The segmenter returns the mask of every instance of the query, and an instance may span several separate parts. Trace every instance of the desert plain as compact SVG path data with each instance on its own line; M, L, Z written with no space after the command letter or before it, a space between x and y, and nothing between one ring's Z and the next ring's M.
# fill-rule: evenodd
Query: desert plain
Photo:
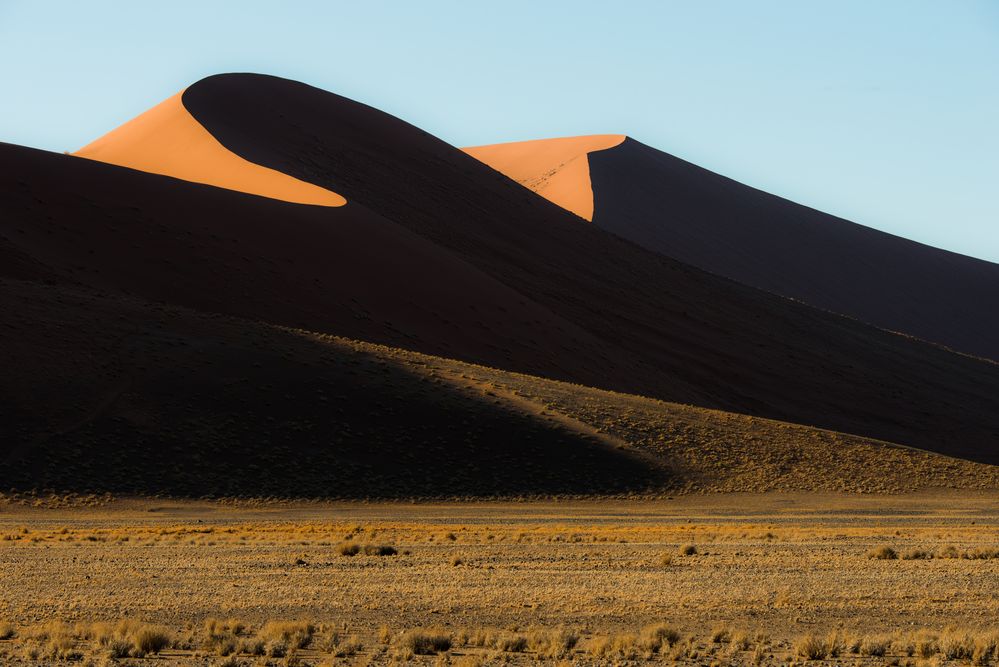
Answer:
M0 511L0 655L3 664L35 664L41 659L68 659L98 664L117 657L133 664L639 664L650 661L706 665L824 663L927 665L950 662L994 663L999 579L999 495L994 491L943 489L892 495L788 493L691 494L654 500L627 498L461 502L245 502L9 496Z

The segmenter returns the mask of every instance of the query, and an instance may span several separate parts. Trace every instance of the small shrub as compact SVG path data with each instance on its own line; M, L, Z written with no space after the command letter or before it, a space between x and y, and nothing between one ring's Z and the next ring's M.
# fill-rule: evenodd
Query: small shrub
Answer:
M434 655L441 652L445 652L451 650L452 642L450 635L437 631L413 630L405 634L402 640L402 645L410 650L417 655Z
M130 640L123 638L112 638L105 644L107 657L113 660L127 658L133 653L133 645Z
M304 649L311 643L316 628L311 623L288 621L268 621L261 629L258 636L265 641L284 642L289 648Z
M966 633L959 633L956 631L948 631L940 638L939 643L940 652L949 660L971 660L974 653L975 647L974 639Z
M977 638L975 642L974 651L972 657L972 663L978 667L983 667L989 664L994 658L999 647L999 637L995 634L989 634Z
M496 648L505 652L515 652L519 653L525 651L528 647L528 639L522 635L512 634L500 637L497 642Z
M267 646L265 641L261 639L255 639L241 642L238 648L238 652L245 655L262 656L266 655Z
M144 626L135 632L133 636L133 640L138 650L144 654L158 654L164 649L170 646L172 639L171 634L164 628L153 626Z
M553 630L536 630L529 633L528 638L529 647L536 652L543 658L560 658L572 650L578 644L579 636L575 633L562 628Z
M872 638L864 638L859 645L859 653L863 655L877 657L882 657L886 655L892 646L892 640L887 637L874 637Z
M11 623L6 621L0 621L0 640L6 640L14 638L16 634L15 626Z
M334 657L341 658L353 656L360 652L364 647L357 637L352 635L348 638L338 642L331 652Z
M684 556L692 556L698 553L696 546L692 544L688 544L681 547L680 554Z
M664 646L670 648L679 642L681 638L680 632L665 624L655 624L643 628L639 637L639 643L642 648L653 653L660 651Z
M913 643L913 653L917 656L924 659L929 658L939 652L939 636L921 630L916 636Z
M390 556L397 555L398 551L394 547L387 545L366 545L363 549L364 555L383 556Z
M742 632L735 634L732 638L731 643L733 650L741 651L745 651L749 649L751 645L750 639L746 633Z
M726 626L719 626L714 628L711 635L711 641L714 643L721 643L729 641L731 634L731 630Z
M339 544L336 549L339 554L343 556L354 556L361 552L361 546L353 542L344 542Z
M378 641L382 644L387 644L391 643L392 633L390 629L387 625L381 625L378 630Z
M809 660L824 660L829 654L828 647L824 639L814 634L810 634L800 640L795 646L795 653L799 656Z
M898 553L892 548L888 546L883 546L869 552L868 557L872 559L885 560L893 560L898 559Z
M955 547L951 545L941 550L937 555L938 558L951 559L955 559L960 557L960 553Z
M282 658L286 656L288 652L288 643L282 640L272 640L266 644L266 656L274 658Z

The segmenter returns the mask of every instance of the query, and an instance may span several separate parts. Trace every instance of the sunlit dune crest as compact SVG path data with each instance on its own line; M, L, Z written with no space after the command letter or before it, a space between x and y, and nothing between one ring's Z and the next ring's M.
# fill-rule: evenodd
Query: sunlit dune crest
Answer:
M335 207L344 205L347 201L339 194L244 159L228 150L191 115L183 105L182 91L77 151L76 156L158 174L295 203Z
M465 152L558 205L587 220L592 222L594 204L587 155L591 152L610 149L624 141L626 135L591 135L586 136L527 141L463 148Z

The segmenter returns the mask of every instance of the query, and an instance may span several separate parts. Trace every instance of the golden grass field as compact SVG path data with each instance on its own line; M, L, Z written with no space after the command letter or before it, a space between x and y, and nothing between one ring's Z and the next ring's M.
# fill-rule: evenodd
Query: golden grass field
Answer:
M999 494L991 491L944 490L903 495L800 494L796 493L685 495L673 499L446 503L240 503L95 498L72 507L8 497L0 512L0 664L36 664L72 660L90 664L461 664L638 664L649 661L703 664L871 663L880 665L995 664L999 594Z

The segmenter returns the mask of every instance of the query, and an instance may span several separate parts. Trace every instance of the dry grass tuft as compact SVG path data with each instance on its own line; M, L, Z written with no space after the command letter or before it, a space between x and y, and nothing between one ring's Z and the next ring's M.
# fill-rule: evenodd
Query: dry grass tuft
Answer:
M697 555L698 551L695 545L691 544L687 544L680 548L680 554L684 556L690 556Z
M398 551L394 547L387 545L366 545L362 548L365 555L382 556L390 556L397 555Z
M894 560L899 558L898 553L892 548L888 546L882 546L869 552L868 557L872 559L885 560Z
M350 657L355 655L363 650L363 644L355 634L343 639L338 638L334 645L330 650L332 656L338 658Z
M829 654L829 650L827 645L825 639L815 634L809 634L804 637L795 644L795 653L800 657L810 660L823 660L827 658Z
M571 652L579 642L579 635L563 628L556 629L540 629L529 632L527 638L529 648L534 651L542 658L560 658Z
M138 652L143 655L148 654L158 654L164 649L169 647L173 640L172 632L160 626L150 626L143 626L135 631L132 635L132 639Z
M442 631L430 630L413 630L406 633L402 638L401 645L417 655L434 655L438 653L450 651L452 644L452 639L450 635Z
M656 653L661 652L663 648L671 648L681 640L682 636L677 630L665 624L653 624L642 629L639 635L639 643L640 647L649 652Z
M864 637L858 643L856 652L862 655L876 657L883 657L890 651L893 644L892 638L887 636L878 636L876 637Z
M6 640L14 638L16 635L16 630L15 626L11 623L7 621L0 621L0 640Z
M336 546L336 552L343 556L354 556L361 552L361 547L359 544L352 542L343 542Z
M273 645L284 643L290 648L303 649L309 646L315 633L315 625L302 621L268 621L257 634L260 639Z

